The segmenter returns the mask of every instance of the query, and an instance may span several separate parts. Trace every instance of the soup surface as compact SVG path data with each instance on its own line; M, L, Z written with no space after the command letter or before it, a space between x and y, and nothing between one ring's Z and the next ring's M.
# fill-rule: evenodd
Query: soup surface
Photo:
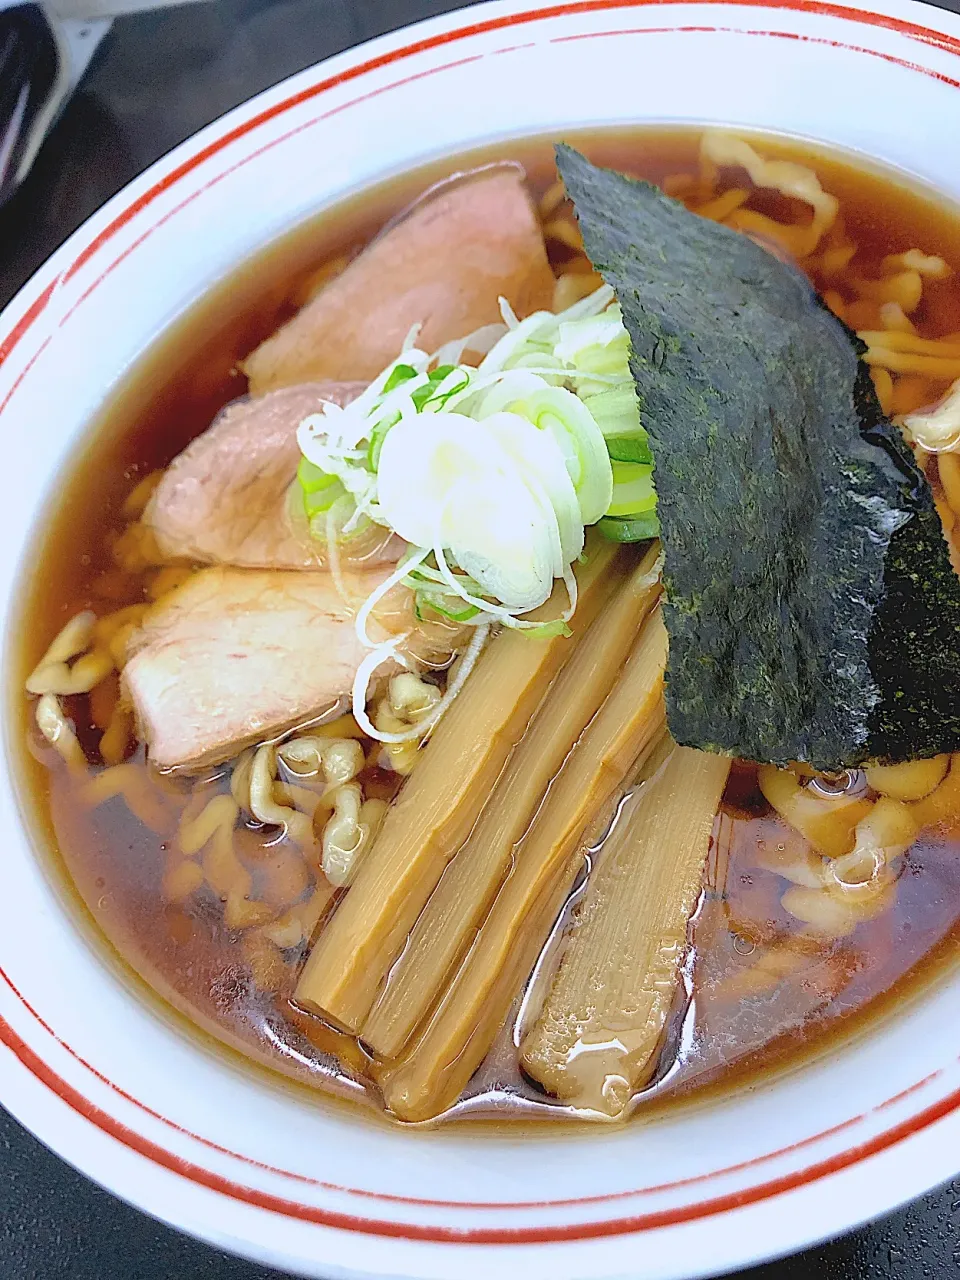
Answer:
M104 668L89 690L56 695L81 752L65 753L37 728L36 699L18 694L25 768L46 838L100 930L124 962L181 1014L241 1054L310 1086L383 1110L395 1066L362 1035L349 1034L295 998L312 942L351 889L330 884L320 859L324 831L334 812L330 786L308 749L270 756L272 802L304 817L307 836L253 812L254 751L196 769L159 770L149 763L120 680L129 642L150 606L183 587L198 568L189 558L164 561L140 519L162 469L247 387L239 362L337 276L383 227L431 184L455 171L506 159L522 163L539 210L560 311L596 286L569 204L557 187L550 141L530 140L451 160L383 187L305 226L243 267L172 330L119 390L64 483L40 537L26 595L20 687L66 622L91 610L97 620L88 653ZM914 807L914 827L882 883L838 901L819 877L820 850L767 770L738 760L730 770L654 1063L620 1115L711 1085L733 1086L754 1071L784 1065L881 1006L954 954L960 933L960 762L934 763L912 790L868 770L826 779L789 775L826 823L852 846L854 827L883 796ZM938 402L960 375L960 217L921 194L842 158L761 136L750 141L765 158L786 158L812 168L839 204L839 217L800 264L826 303L855 330L895 335L888 344L869 338L875 386L886 413L895 417ZM792 258L811 213L805 201L753 183L741 165L704 166L698 133L639 129L576 138L592 160L647 178L698 212L756 237L778 255ZM580 849L572 894L510 997L510 1012L462 1094L432 1109L445 1117L518 1115L572 1118L580 1106L524 1070L518 1048L536 1021L592 868L602 864L615 803ZM419 770L417 745L372 742L339 702L282 738L345 744L346 778L377 820ZM957 563L960 480L930 458L926 468ZM439 662L435 688L443 689L445 662Z

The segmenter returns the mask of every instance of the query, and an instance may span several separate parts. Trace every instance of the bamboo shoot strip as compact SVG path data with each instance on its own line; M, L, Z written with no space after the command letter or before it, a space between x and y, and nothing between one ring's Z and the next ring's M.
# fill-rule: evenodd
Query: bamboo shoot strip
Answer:
M659 597L659 544L653 544L612 599L558 677L510 759L470 836L447 868L420 917L361 1035L366 1044L382 1058L396 1057L434 1003L486 915L509 868L515 845L531 822L552 779L615 682L643 621Z
M569 1103L613 1117L620 1115L637 1089L647 1082L655 1069L687 945L687 925L699 893L714 820L730 766L730 759L678 746L658 774L637 793L614 832L589 885L561 963L538 1020L521 1045L521 1061L526 1071L552 1094Z
M597 541L578 574L579 597L574 636L536 639L514 631L504 631L490 645L423 750L422 759L388 814L352 885L314 947L295 991L295 1001L309 1012L322 1014L340 1027L355 1032L363 1025L383 980L453 853L468 835L507 758L560 667L566 662L621 575L615 552ZM557 593L543 608L543 618L554 618L562 605Z
M581 865L580 845L584 834L605 811L633 764L652 750L664 729L663 674L667 652L666 632L658 609L647 621L618 682L570 756L518 850L514 866L456 976L426 1028L405 1059L384 1068L379 1077L386 1105L402 1120L417 1121L432 1118L454 1102L484 1058L537 959Z

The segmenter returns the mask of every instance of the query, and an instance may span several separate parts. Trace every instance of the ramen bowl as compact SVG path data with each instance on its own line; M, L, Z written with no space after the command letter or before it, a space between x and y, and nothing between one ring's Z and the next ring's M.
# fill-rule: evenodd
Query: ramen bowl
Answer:
M394 1127L250 1069L184 1026L129 976L76 903L45 848L48 832L22 776L19 732L8 727L0 802L6 836L0 891L7 908L0 948L0 1101L45 1143L98 1183L153 1216L228 1250L304 1276L435 1277L643 1277L656 1280L712 1275L805 1247L887 1211L957 1173L960 1136L960 976L948 971L793 1070L619 1127ZM948 138L960 136L960 18L903 0L866 10L840 3L658 3L579 0L545 7L508 2L484 5L393 34L305 71L213 124L147 171L73 235L0 317L0 423L11 484L0 512L8 687L33 539L58 495L59 476L125 374L182 314L251 256L312 216L389 178L501 140L641 124L713 124L790 134L878 163L960 202L960 176Z

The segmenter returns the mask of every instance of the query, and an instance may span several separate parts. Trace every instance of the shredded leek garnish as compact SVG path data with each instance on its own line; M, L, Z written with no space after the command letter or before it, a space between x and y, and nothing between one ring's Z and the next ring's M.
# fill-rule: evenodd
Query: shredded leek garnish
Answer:
M400 355L346 408L330 404L301 422L298 438L303 458L297 475L310 528L329 542L329 564L337 582L343 581L337 544L374 522L398 535L409 547L396 569L364 603L356 619L358 637L372 651L357 673L353 702L362 712L371 675L389 658L398 659L402 637L380 642L371 638L367 628L374 608L398 582L412 590L416 617L435 616L475 628L475 638L496 624L542 636L566 633L576 606L576 583L571 567L583 553L585 528L599 522L607 536L626 541L657 534L651 455L629 371L629 340L611 288L604 286L561 313L538 312L521 321L501 298L502 326L489 326L430 355L416 347L417 329L410 330ZM568 587L569 605L557 619L534 622L525 616L545 603L559 579ZM466 349L486 353L477 367L458 363ZM387 740L363 714L362 728L376 738ZM452 682L435 715L441 714L457 682Z

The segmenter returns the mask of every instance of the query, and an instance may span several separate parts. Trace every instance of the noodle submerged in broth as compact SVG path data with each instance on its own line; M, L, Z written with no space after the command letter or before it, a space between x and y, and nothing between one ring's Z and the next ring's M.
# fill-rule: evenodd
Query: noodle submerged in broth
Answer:
M158 517L177 482L176 502L190 502L189 466L230 469L233 441L256 440L284 495L298 465L296 425L328 400L336 377L341 414L402 345L410 319L401 303L380 319L385 352L342 353L335 368L324 367L295 326L336 324L376 251L389 268L391 235L418 245L415 217L391 219L443 173L417 174L332 221L301 230L208 301L129 383L72 479L43 542L25 623L26 738L35 797L68 874L111 945L148 984L203 1029L257 1062L408 1121L473 1115L613 1118L796 1059L952 949L960 916L960 754L823 775L673 747L664 724L660 564L641 428L613 432L611 520L635 530L626 546L589 537L526 609L492 593L482 565L448 567L429 545L410 563L374 520L345 517L343 475L301 468L281 537L276 503L244 508L177 545L178 526ZM888 179L774 139L669 131L596 134L581 141L590 156L652 180L692 211L751 237L807 275L829 309L860 335L882 410L900 424L931 486L955 568L960 568L960 220ZM456 368L483 369L501 336L499 292L520 316L548 308L584 326L600 286L545 142L472 158L479 175L438 189L452 248L477 304L451 311L434 337L440 372L420 375L424 397L463 395ZM558 374L544 345L522 368L612 405L613 365ZM515 201L487 266L456 250L492 196ZM239 705L230 666L236 647L251 646L249 705ZM246 392L241 363L257 396L208 427L220 410ZM230 507L226 490L202 518Z

